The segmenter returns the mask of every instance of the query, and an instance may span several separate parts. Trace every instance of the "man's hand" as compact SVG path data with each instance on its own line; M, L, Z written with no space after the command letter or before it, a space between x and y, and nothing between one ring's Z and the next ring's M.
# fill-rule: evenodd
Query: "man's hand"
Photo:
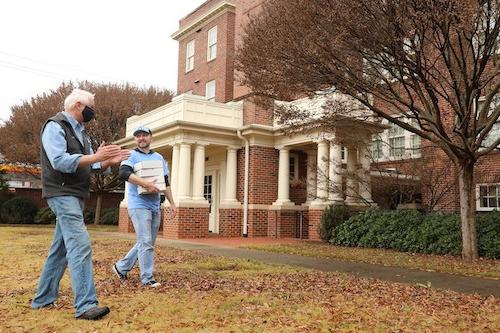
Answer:
M130 156L131 152L130 150L125 149L121 149L119 155L113 157L108 159L105 161L109 166L117 164L124 160L125 160Z
M171 219L172 219L176 216L177 212L177 210L175 206L170 206L168 210L169 210L168 214L168 218Z
M149 181L143 180L143 183L139 186L141 186L145 188L147 192L152 193L156 193L160 192L160 188L159 190L155 185L153 181Z
M112 144L106 146L104 142L99 146L99 147L95 153L94 156L96 160L96 162L101 162L110 159L119 157L121 153L121 149L120 146Z

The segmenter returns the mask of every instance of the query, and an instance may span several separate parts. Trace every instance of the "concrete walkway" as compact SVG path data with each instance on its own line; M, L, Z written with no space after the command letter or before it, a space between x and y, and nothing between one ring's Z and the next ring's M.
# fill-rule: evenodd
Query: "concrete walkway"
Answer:
M360 277L412 284L420 283L426 285L430 282L431 288L452 290L463 293L500 297L500 281L496 280L462 276L444 273L432 272L362 263L330 259L323 259L290 254L282 254L221 245L213 241L209 242L192 240L169 240L158 238L157 245L173 247L180 249L202 251L210 254L233 258L238 258L254 260L270 264L290 265L330 272L338 272L350 274ZM93 232L96 234L116 238L135 239L135 235L112 232Z

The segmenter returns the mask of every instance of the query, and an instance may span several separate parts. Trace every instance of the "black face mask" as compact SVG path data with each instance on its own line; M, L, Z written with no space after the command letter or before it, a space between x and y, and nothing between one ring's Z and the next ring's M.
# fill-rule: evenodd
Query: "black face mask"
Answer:
M82 112L83 120L84 122L88 122L94 118L95 113L93 109L87 106L85 106Z

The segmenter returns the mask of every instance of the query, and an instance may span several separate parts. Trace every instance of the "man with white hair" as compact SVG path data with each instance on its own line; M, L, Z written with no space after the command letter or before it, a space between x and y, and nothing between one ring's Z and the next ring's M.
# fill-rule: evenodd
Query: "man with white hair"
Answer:
M47 257L35 297L32 302L32 308L42 308L53 307L58 296L59 284L67 265L69 267L74 298L77 319L97 320L109 313L109 307L98 307L93 275L91 243L83 218L84 200L89 197L91 170L103 170L128 158L130 151L122 149L118 146L101 144L95 153L82 125L94 118L94 95L84 90L75 89L65 98L63 111L48 119L42 127L40 160L42 171L42 195L56 216L56 224L54 238Z

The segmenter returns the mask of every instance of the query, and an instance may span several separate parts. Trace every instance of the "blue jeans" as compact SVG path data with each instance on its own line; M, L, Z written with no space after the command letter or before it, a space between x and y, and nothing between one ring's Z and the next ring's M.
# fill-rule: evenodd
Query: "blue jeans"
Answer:
M134 266L137 261L139 262L140 274L141 283L145 284L153 280L154 262L154 247L160 224L160 211L152 211L148 209L137 209L129 209L129 215L132 221L136 233L137 241L136 243L123 258L116 263L116 266L119 272L126 275Z
M35 296L32 302L32 308L38 308L54 302L58 298L59 284L67 265L69 268L72 288L74 296L74 305L77 317L91 308L96 307L98 303L94 284L91 246L91 242L83 218L84 200L71 196L61 196L47 199L47 203L56 216L56 223L54 237L43 270Z

